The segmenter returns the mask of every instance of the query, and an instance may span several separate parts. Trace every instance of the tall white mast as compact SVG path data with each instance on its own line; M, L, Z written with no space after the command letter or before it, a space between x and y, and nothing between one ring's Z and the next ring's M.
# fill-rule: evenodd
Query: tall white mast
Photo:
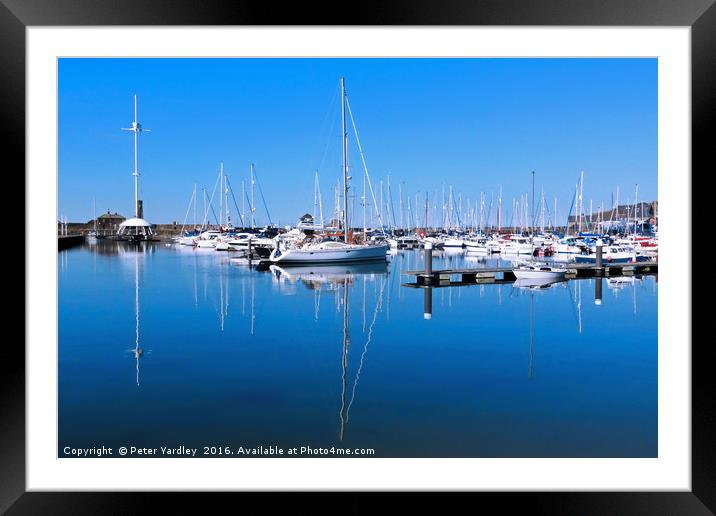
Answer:
M383 205L384 201L383 196L383 181L381 178L380 183L380 196L379 207L380 205L379 212L379 220L382 226L383 224Z
M362 198L363 218L363 243L366 243L367 239L367 228L366 213L367 195L366 182L367 176L364 172L363 177L363 194Z
M344 241L347 245L349 241L348 228L349 219L348 214L348 178L348 152L347 141L346 118L346 106L345 99L346 95L345 86L345 80L342 76L340 80L341 86L341 104L342 126L342 147L343 169L344 203L343 209L344 213Z
M402 230L403 228L403 202L402 187L403 181L399 182L399 226Z
M246 227L245 208L245 182L243 179L241 183L242 187L242 224L245 228Z
M139 175L138 168L138 134L141 132L150 132L150 130L142 128L141 124L138 123L137 114L137 96L135 93L134 98L134 120L130 128L121 128L122 130L134 132L134 170L133 174L134 178L134 189L135 197L134 210L135 218L139 218L138 179Z
M634 230L633 232L635 236L637 231L636 231L638 215L637 209L638 203L638 184L636 184L635 187L634 211Z
M497 225L498 233L501 229L502 219L502 185L500 185L499 192L498 202L497 219Z
M251 228L253 229L255 226L255 216L254 193L254 187L255 183L254 176L254 164L252 163L250 167L251 177L251 198L250 202L251 206L250 205L251 213Z
M224 181L223 160L220 163L220 204L219 225L221 230L224 220Z
M319 209L320 225L323 229L324 225L324 218L322 204L322 197L320 187L320 181L318 178L318 172L316 173L317 181L318 195Z
M584 212L584 171L583 169L579 176L579 231L582 231L582 215Z

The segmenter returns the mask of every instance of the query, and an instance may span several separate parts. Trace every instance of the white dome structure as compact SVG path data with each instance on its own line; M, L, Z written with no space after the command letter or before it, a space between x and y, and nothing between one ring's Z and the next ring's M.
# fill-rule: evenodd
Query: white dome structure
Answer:
M121 223L117 232L118 238L133 240L146 240L151 238L154 234L151 224L144 219L140 218L130 218Z

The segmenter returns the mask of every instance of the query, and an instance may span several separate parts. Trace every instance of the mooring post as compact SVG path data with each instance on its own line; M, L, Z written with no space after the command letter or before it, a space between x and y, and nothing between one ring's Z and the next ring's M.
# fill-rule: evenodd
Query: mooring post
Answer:
M601 276L603 271L603 248L601 239L597 241L596 252L596 269L595 273L597 276Z
M430 320L432 316L432 287L428 287L424 289L424 319Z
M595 305L601 305L602 301L602 278L598 276L595 280Z
M423 279L427 282L432 282L432 242L427 241L424 245L424 257L425 267L424 272L425 278Z

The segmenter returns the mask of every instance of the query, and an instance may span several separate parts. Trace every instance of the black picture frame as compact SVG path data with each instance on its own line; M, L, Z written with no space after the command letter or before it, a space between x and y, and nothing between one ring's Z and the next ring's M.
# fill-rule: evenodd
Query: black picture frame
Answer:
M691 26L692 49L692 183L716 169L709 129L716 119L716 0L440 0L403 0L381 3L365 3L345 7L297 2L280 6L266 2L196 0L151 1L143 0L0 0L0 107L6 163L13 163L15 170L25 169L25 28L29 26L98 25L540 25L609 26ZM540 514L711 514L716 512L716 459L714 380L710 370L715 354L711 339L692 339L692 492L492 493L471 494L470 504L489 502L501 504L501 510L521 509ZM25 352L7 340L3 355L0 437L0 511L10 514L30 514L139 513L151 507L150 502L159 502L165 514L175 508L206 511L207 494L161 493L27 493L25 487ZM293 510L319 512L312 496L272 496L272 505L285 504ZM374 494L344 496L343 504L330 510L374 510ZM692 221L706 220L707 200L693 199ZM707 320L705 304L692 303L692 322ZM426 497L417 494L401 502L427 509ZM253 499L253 494L214 494L232 503L235 496ZM679 279L691 283L691 277Z

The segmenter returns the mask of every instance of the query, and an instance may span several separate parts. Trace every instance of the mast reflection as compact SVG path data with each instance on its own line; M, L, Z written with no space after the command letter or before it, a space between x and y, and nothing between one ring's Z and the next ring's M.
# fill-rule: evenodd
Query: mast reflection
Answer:
M335 293L336 310L339 314L342 308L341 380L339 418L339 440L344 440L350 411L355 401L361 374L365 364L369 345L373 338L373 329L383 305L383 297L388 279L388 262L370 262L359 264L346 264L299 266L282 267L274 264L269 267L274 283L285 293L293 294L298 285L302 285L314 294L313 318L318 322L321 292L325 290ZM351 344L350 321L350 293L358 281L363 281L361 294L362 306L362 320L361 331L366 337L351 389L349 386L349 355ZM368 281L375 283L373 294L374 302L372 318L368 318L366 310L369 297ZM380 288L376 285L380 279Z
M139 290L139 251L135 255L135 347L133 351L133 355L136 363L136 383L138 387L140 384L140 366L139 362L144 353L143 349L140 346L140 313Z

